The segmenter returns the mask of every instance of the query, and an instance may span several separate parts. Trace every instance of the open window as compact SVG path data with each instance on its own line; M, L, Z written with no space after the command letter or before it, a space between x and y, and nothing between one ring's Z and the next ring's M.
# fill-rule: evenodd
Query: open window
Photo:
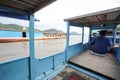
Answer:
M70 32L69 41L69 45L72 45L77 44L82 42L82 28L81 27L71 26L70 27Z
M39 35L41 35L41 37L39 37L35 38L35 58L38 59L46 58L46 57L54 55L59 53L64 52L64 51L66 44L66 32L65 32L57 27L48 28L44 28L41 26L38 27L36 26L40 30ZM36 22L35 25L39 24L40 23Z
M90 42L89 41L89 37L90 31L89 27L84 27L84 35L83 44Z
M0 62L6 62L18 59L25 57L28 57L29 55L29 29L28 25L29 27L29 23L28 21L16 19L4 17L0 17L0 59L1 57ZM25 33L27 34L23 34L23 32ZM23 38L24 36L24 40ZM26 29L23 29L24 28Z

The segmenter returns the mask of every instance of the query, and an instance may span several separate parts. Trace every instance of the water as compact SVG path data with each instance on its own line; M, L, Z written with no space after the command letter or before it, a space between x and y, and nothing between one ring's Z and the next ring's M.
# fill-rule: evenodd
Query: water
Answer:
M20 42L4 43L0 43L0 62L4 62L9 60L12 59L16 59L24 57L28 57L29 55L29 41L23 41L25 42ZM43 40L36 40L35 43L35 58L37 58L37 59L45 57L51 55L59 53L64 51L66 46L66 38L62 38L60 39ZM70 45L71 45L81 42L81 38L78 36L71 36L70 39Z

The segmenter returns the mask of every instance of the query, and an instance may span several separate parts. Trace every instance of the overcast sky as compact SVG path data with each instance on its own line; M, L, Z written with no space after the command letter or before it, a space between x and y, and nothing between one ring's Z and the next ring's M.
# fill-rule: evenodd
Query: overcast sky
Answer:
M61 29L65 31L66 29L65 30L66 26L66 23L64 21L65 18L67 18L81 15L90 13L103 10L109 9L117 7L120 7L120 0L57 0L57 1L46 7L36 13L35 16L38 19L40 19L40 22L38 23L36 23L36 27L40 28L41 29L45 29L49 27L53 28L54 27L58 28L56 29Z
M120 0L57 0L57 1L44 8L36 13L35 14L35 18L39 19L41 21L39 22L35 22L35 27L42 30L50 28L54 28L59 29L65 31L66 29L66 23L64 21L65 18L67 18L81 15L91 13L98 11L104 10L117 7L120 7ZM29 26L29 23L25 21L24 22L20 20L19 21L15 20L17 21L13 21L11 18L11 20L3 19L1 17L0 22L0 23L17 24L21 25L22 24L24 26Z

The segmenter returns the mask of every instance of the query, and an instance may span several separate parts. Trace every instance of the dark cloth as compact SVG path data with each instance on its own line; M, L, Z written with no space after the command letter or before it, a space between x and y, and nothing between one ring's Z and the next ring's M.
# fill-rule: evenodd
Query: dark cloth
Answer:
M113 46L112 41L110 38L103 36L98 36L100 37L93 38L90 43L90 45L93 45L93 52L94 52L101 54L106 54L107 52L107 48L111 46Z

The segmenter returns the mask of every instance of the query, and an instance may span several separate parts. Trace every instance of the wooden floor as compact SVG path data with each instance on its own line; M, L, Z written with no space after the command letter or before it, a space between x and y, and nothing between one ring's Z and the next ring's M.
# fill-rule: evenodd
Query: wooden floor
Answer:
M118 64L115 58L115 57L107 55L104 57L102 57L95 55L90 54L91 50L86 50L86 51L82 53L77 55L69 60L71 62L86 68L93 71L101 74L114 79L116 80L120 80L120 64Z

